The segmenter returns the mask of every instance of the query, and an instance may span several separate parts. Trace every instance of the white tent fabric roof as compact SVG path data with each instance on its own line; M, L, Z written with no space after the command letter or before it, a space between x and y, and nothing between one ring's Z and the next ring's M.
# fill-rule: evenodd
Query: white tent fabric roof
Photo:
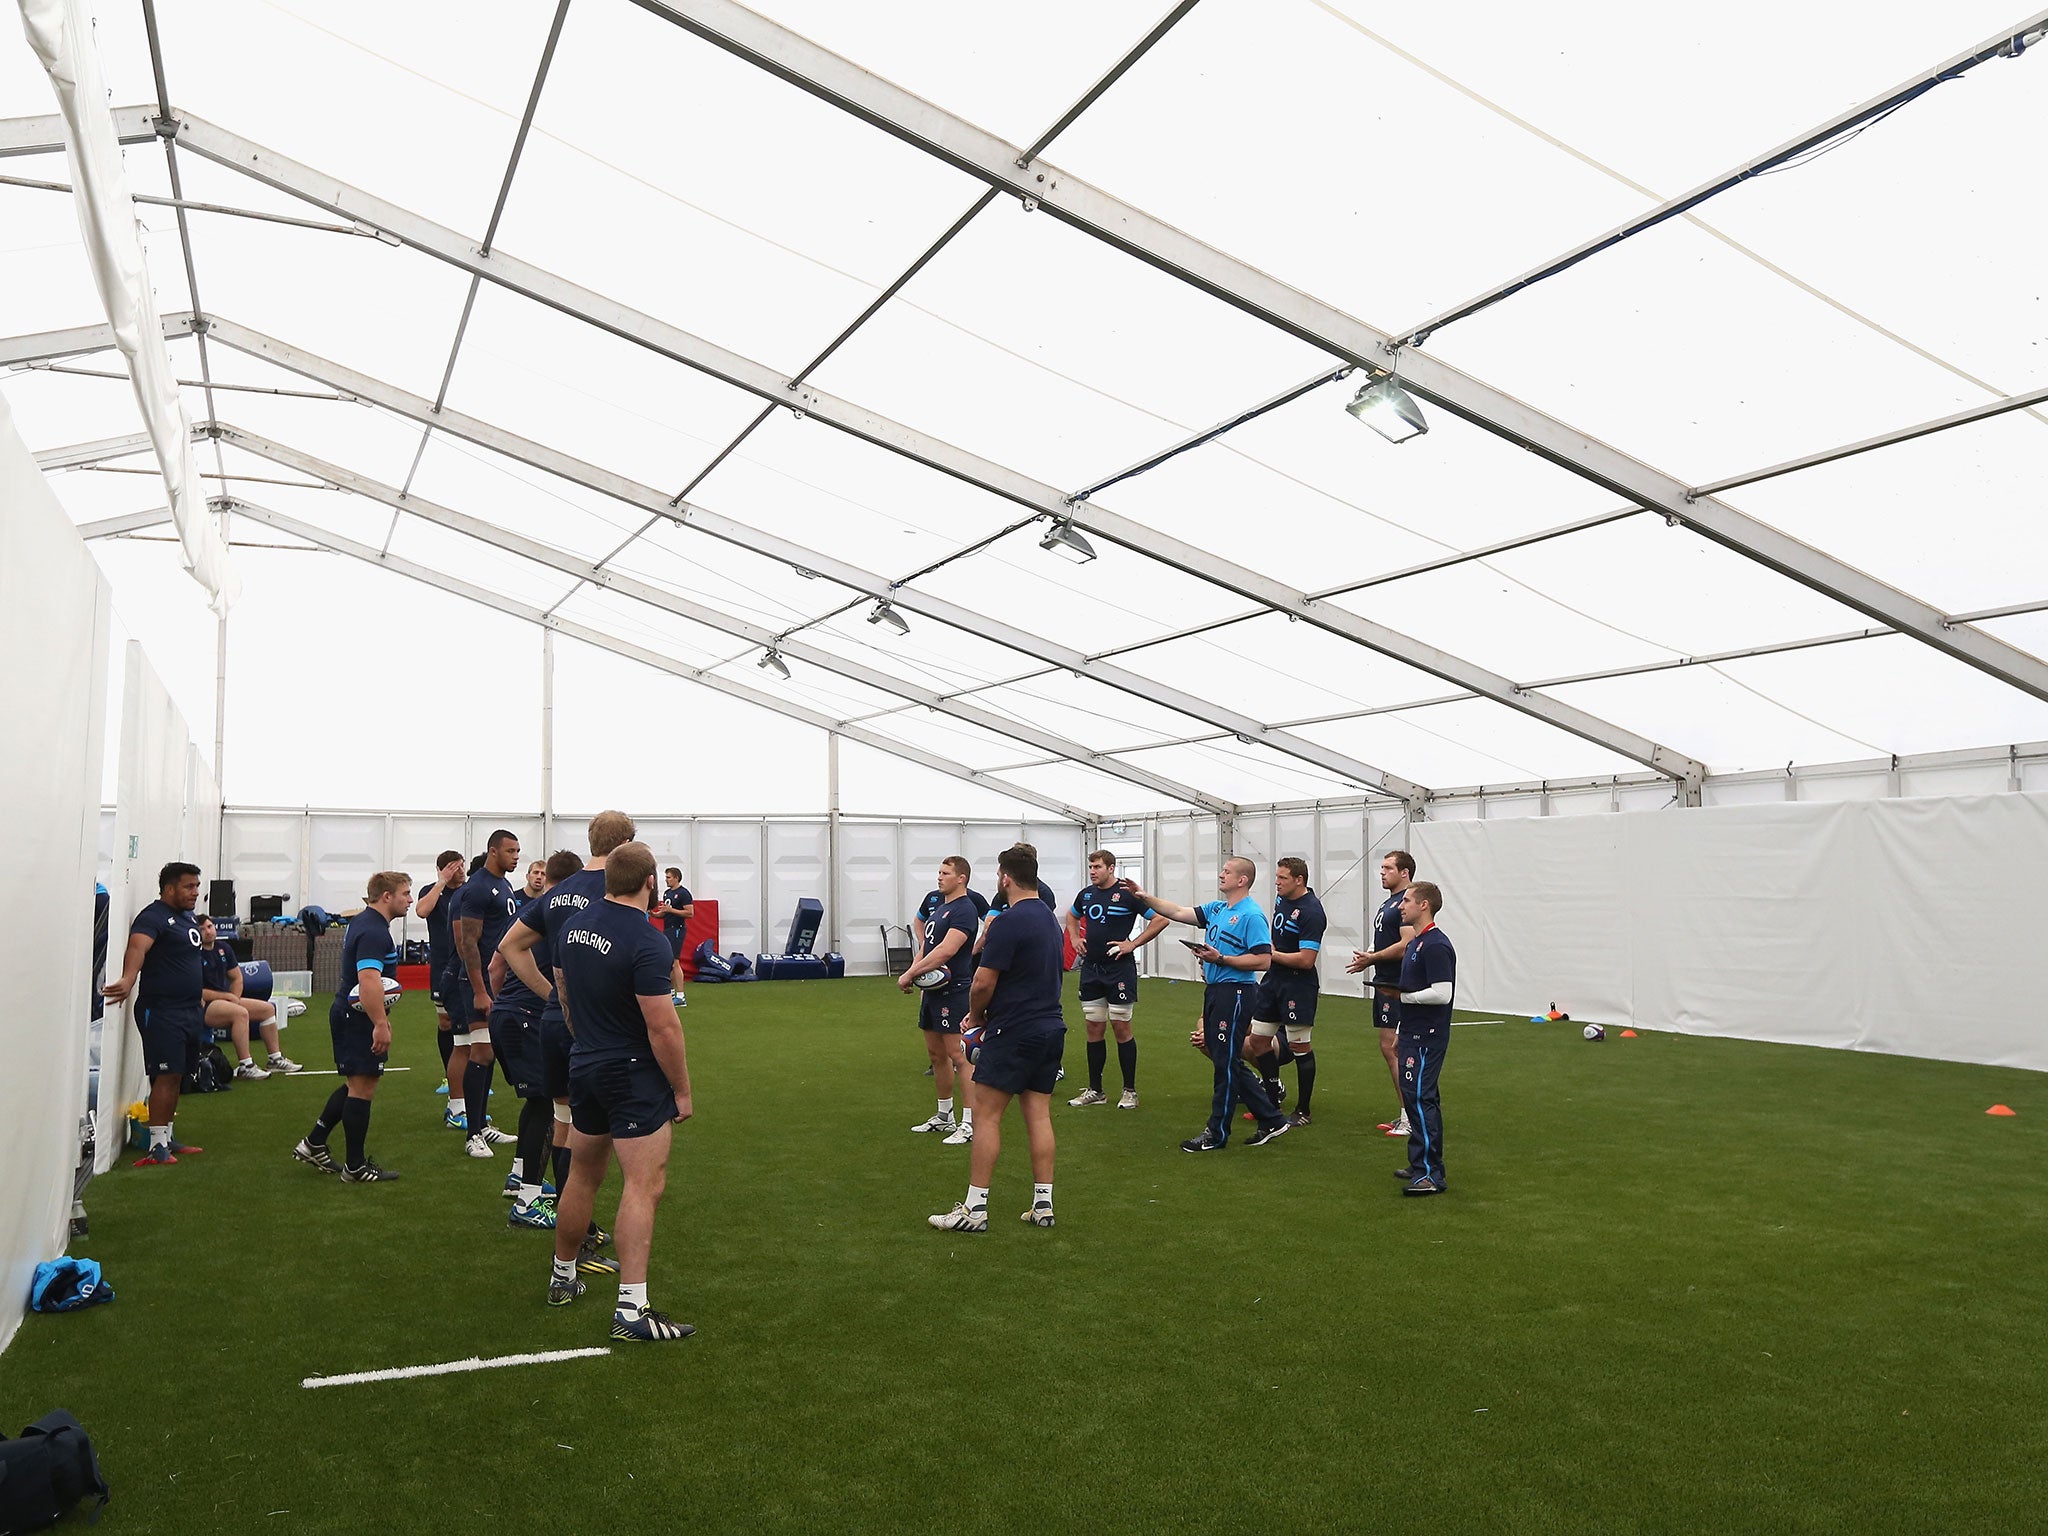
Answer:
M1643 772L1639 740L1718 772L2048 738L2048 702L1537 455L1432 403L1428 436L1389 446L1340 410L1359 380L1326 383L1089 501L1106 514L1418 642L1392 656L1101 536L1084 567L1044 553L1045 511L790 410L488 280L370 233L190 212L191 293L173 209L138 204L159 308L227 322L169 344L188 412L362 478L351 494L235 442L198 447L210 490L579 626L991 777L993 788L850 747L841 785L849 809L971 815L1016 810L1005 784L1104 814L1358 795L1378 772L1426 789ZM939 442L1069 495L1347 362L1049 215L996 195L840 345L831 345L986 194L984 182L638 5L569 4L490 248ZM1348 314L1398 334L2026 19L1985 4L1867 6L1853 28L1795 7L1738 5L1709 30L1633 7L1445 12L1329 0L1200 0L1060 134L1043 161ZM2048 58L1992 59L1821 153L1752 180L1430 336L1422 352L1695 487L2048 385L2029 163ZM540 644L531 626L228 513L237 556L250 592L231 622L225 789L234 803L522 804L535 799ZM155 6L173 115L196 118L481 243L505 178L557 7L531 0L474 11L364 2L339 12L274 0L163 0ZM2047 407L2022 410L1722 492L1723 501L1954 618L2047 602ZM568 638L556 645L556 798L754 812L818 809L824 768L818 730ZM1025 47L1006 12L945 4L761 0L760 15L1018 146L1032 143L1160 22L1161 1L1038 6ZM451 652L487 691L496 749L375 769L307 762L334 664L367 644L419 702L415 735L446 728ZM0 183L0 337L103 323L64 195ZM213 717L214 626L157 527L94 546L202 740ZM25 437L42 451L140 431L116 353L44 358L0 380ZM185 199L346 227L348 220L188 149L176 151ZM51 472L79 523L162 505L147 454ZM103 5L96 31L114 106L154 104L156 78L138 9ZM499 429L497 447L346 395L342 369ZM816 555L816 570L649 511L688 489L687 504ZM0 42L0 118L53 111L32 53ZM396 490L549 549L543 563L377 500ZM903 584L907 636L872 625L854 570ZM2033 667L2048 649L2048 616L1978 620ZM541 466L524 442L644 489L627 500ZM1435 652L1538 693L1479 698L1430 660ZM757 667L760 630L813 653L783 683ZM136 193L170 194L161 145L125 151ZM62 155L5 157L0 175L64 181ZM300 372L237 348L248 331L285 343ZM1454 557L1584 520L1596 525L1472 559ZM1528 712L1545 695L1598 729Z

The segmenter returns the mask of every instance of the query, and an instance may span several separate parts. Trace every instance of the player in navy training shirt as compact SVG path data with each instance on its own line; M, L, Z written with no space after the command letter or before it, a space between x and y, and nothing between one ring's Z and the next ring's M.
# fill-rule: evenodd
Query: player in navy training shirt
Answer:
M502 1193L516 1202L507 1224L523 1228L553 1230L557 1211L550 1197L559 1186L543 1188L543 1152L550 1144L555 1118L541 1039L542 1016L554 987L534 987L520 971L511 970L509 949L502 940L491 965L494 999L490 1020L494 1054L520 1101L515 1164ZM545 922L538 916L543 899L557 884L583 870L582 858L569 850L554 852L543 864L542 891L521 905L521 921ZM552 951L544 935L533 948L536 980L545 980L552 971Z
M673 980L677 998L681 1000L684 977L680 969L686 942L686 925L694 910L694 899L691 891L682 883L682 871L678 866L665 869L666 886L656 903L655 912L662 920L676 970Z
M613 1340L655 1342L682 1339L695 1330L651 1308L647 1275L656 1209L664 1191L673 1124L690 1119L693 1108L682 1027L670 996L670 949L646 916L655 894L655 858L645 844L630 841L609 852L604 868L605 894L564 925L554 941L554 962L574 1040L570 1057L571 1167L559 1199L560 1217L548 1300L553 1306L571 1303L585 1290L578 1277L578 1236L592 1215L596 1193L616 1149L624 1180L618 1215L619 1296L609 1332Z
M449 920L454 895L462 886L466 872L460 851L446 849L436 859L436 874L417 901L415 911L427 924L430 991L437 1014L437 1044L446 1080L438 1091L459 1097L469 1055L463 1047L459 1061L453 1060L455 1050L452 1025L445 997L444 978L450 973L454 952Z
M1086 1107L1108 1103L1102 1084L1107 1057L1106 1031L1115 1034L1123 1086L1118 1108L1138 1108L1135 1080L1137 1048L1132 1025L1138 977L1135 953L1168 926L1167 920L1131 901L1131 884L1116 877L1116 854L1099 849L1088 856L1089 881L1074 898L1066 920L1067 936L1079 956L1079 993L1086 1029L1088 1089L1069 1101L1071 1107ZM1150 920L1135 940L1130 935L1140 914Z
M953 1114L956 1085L968 1099L973 1072L962 1050L961 1033L969 1005L973 975L970 957L979 921L966 889L972 871L965 858L955 854L942 860L938 875L939 904L924 915L914 933L912 962L896 980L900 990L910 994L918 978L943 967L949 973L947 983L920 992L918 1025L932 1064L937 1102L936 1113L910 1128L914 1133L942 1133L942 1144L959 1144L973 1140L973 1119L971 1098L957 1124Z
M329 1016L336 1068L346 1083L332 1093L309 1133L293 1149L294 1158L349 1183L390 1182L400 1176L367 1156L366 1141L374 1092L386 1066L392 1037L384 990L386 979L395 979L399 956L390 924L406 915L412 906L411 877L400 870L375 873L368 882L365 908L350 919L343 937L340 978ZM326 1143L336 1123L345 1129L345 1163L336 1164ZM348 1000L353 989L358 1001Z
M978 955L986 939L990 924L1010 907L1012 901L999 889L997 895L989 904L983 919L981 933L974 945L974 951ZM1040 884L1037 891L1037 898L1056 914L1060 911L1057 899L1050 887ZM1012 848L1029 854L1036 860L1037 852L1035 845L1018 841Z
M1020 845L998 855L998 889L1009 910L987 931L972 982L969 1028L981 1035L973 1089L981 1112L966 1196L952 1210L929 1217L929 1225L942 1230L986 1232L988 1192L999 1153L1002 1120L1013 1097L1021 1097L1035 1192L1021 1219L1036 1226L1052 1228L1055 1142L1049 1099L1059 1076L1066 1030L1060 998L1064 974L1063 934L1052 905L1032 900L1038 893L1036 855Z
M1285 857L1276 863L1276 896L1271 923L1273 935L1272 963L1260 983L1247 1050L1262 1074L1263 1085L1278 1106L1285 1096L1278 1076L1283 1060L1277 1036L1282 1029L1297 1072L1298 1101L1290 1125L1308 1126L1316 1071L1311 1035L1319 997L1319 978L1316 967L1328 920L1321 903L1308 883L1308 865L1297 857Z
M1435 924L1443 903L1441 893L1432 882L1416 882L1403 893L1401 918L1414 935L1406 944L1401 967L1401 1020L1398 1046L1402 1067L1404 1108L1411 1127L1404 1195L1432 1196L1446 1189L1438 1079L1449 1040L1455 993L1456 957L1452 943Z
M517 836L502 828L490 834L483 863L455 896L451 917L460 975L448 994L455 1046L469 1046L469 1059L463 1078L465 1153L472 1158L490 1159L493 1145L515 1139L489 1125L487 1110L494 1070L494 1056L489 1029L489 966L502 938L518 916L521 902L507 876L518 867L521 851ZM456 1109L451 1090L450 1115Z
M944 904L945 897L935 887L923 899L918 909L914 931L940 906ZM964 894L975 907L977 924L989 913L990 905L988 898L970 887Z
M587 828L588 859L583 868L557 881L536 910L528 909L506 934L499 948L510 971L547 1000L540 1015L539 1040L543 1080L554 1107L553 1172L558 1191L566 1189L570 1160L570 1060L573 1041L561 991L560 940L567 927L605 897L605 869L609 855L635 838L637 828L631 817L617 810L605 810L592 817ZM613 1275L619 1272L618 1261L600 1252L610 1236L587 1217L577 1267L582 1273ZM561 1205L557 1196L558 1234Z
M1353 974L1372 968L1369 989L1382 1054L1398 1099L1403 1093L1397 1042L1400 1019L1400 965L1412 931L1404 926L1401 911L1404 894L1415 878L1415 859L1405 850L1393 850L1382 857L1379 882L1388 894L1375 912L1370 950L1355 950L1346 971ZM1411 1133L1407 1113L1403 1107L1394 1119L1378 1126L1389 1137L1405 1138Z
M198 1153L204 1148L176 1143L171 1131L184 1075L195 1059L206 1033L203 1018L202 934L193 913L199 894L200 872L196 865L173 861L159 871L159 898L142 908L131 922L121 976L103 989L105 998L119 1003L136 994L135 1023L142 1040L145 1071L150 1079L149 1103L150 1149L135 1166L174 1165L177 1152Z
M230 944L219 940L212 916L201 918L202 952L202 999L207 1030L227 1028L236 1054L235 1078L261 1080L274 1073L292 1075L304 1069L281 1052L274 1005L266 1000L245 997L242 967ZM266 1045L268 1067L255 1066L249 1044L252 1028Z

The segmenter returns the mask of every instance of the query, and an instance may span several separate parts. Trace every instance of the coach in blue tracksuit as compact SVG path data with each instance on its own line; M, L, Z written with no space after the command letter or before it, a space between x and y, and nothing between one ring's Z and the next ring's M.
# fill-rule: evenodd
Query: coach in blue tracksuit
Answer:
M1256 877L1256 863L1244 857L1226 858L1218 877L1219 899L1193 907L1181 906L1133 888L1129 900L1171 921L1205 928L1205 943L1194 948L1206 982L1199 1039L1214 1071L1211 1115L1203 1133L1182 1143L1183 1151L1204 1152L1225 1148L1239 1098L1259 1125L1249 1144L1260 1147L1286 1131L1289 1125L1240 1053L1254 1016L1258 978L1271 965L1272 939L1269 919L1248 894Z
M1450 941L1435 924L1443 900L1439 889L1433 882L1416 882L1408 887L1402 898L1401 923L1414 931L1405 948L1400 973L1400 1017L1397 1052L1401 1068L1404 1113L1409 1125L1409 1164L1402 1172L1405 1196L1430 1196L1446 1190L1438 1081L1449 1038L1455 991L1456 953Z

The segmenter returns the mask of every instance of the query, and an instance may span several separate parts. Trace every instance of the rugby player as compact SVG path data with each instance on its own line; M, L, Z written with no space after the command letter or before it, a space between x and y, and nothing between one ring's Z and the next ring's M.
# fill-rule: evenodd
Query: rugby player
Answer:
M451 1121L462 1089L462 1077L468 1062L468 1048L463 1046L457 1059L449 1010L446 1002L444 978L450 973L455 955L449 923L453 895L461 889L465 876L464 858L457 850L445 850L436 857L436 877L419 898L415 911L426 922L428 933L430 981L437 1018L437 1043L445 1077L437 1092L451 1095L449 1111Z
M375 1088L387 1065L392 1035L385 1004L384 980L395 976L399 957L389 926L412 907L410 875L391 870L370 876L364 909L351 918L344 933L340 976L357 990L358 1002L350 1005L347 986L339 986L329 1010L335 1065L345 1084L333 1091L309 1133L292 1149L294 1158L323 1172L336 1173L347 1183L390 1182L400 1176L367 1156L366 1140ZM345 1163L336 1165L326 1143L337 1122L345 1131Z
M1355 951L1346 971L1354 974L1372 967L1371 990L1381 1053L1402 1106L1394 1119L1379 1126L1388 1137L1407 1137L1411 1133L1397 1049L1400 1020L1400 973L1406 946L1415 933L1404 924L1402 911L1405 893L1413 882L1416 866L1410 853L1395 849L1382 857L1379 880L1388 895L1375 912L1371 950Z
M178 1153L200 1153L204 1148L176 1143L172 1133L183 1077L194 1061L206 1032L203 1020L202 934L193 914L199 895L200 871L196 865L175 860L160 868L158 899L141 908L131 923L120 977L103 988L104 998L119 1003L136 993L135 1024L142 1041L145 1072L150 1080L148 1104L150 1146L146 1155L135 1161L135 1167L175 1165Z
M1106 1030L1115 1034L1123 1088L1117 1107L1125 1110L1139 1107L1135 1083L1137 1048L1132 1025L1138 980L1135 954L1169 926L1166 919L1130 901L1131 884L1116 876L1116 855L1099 849L1088 856L1089 881L1077 895L1067 915L1067 936L1080 956L1079 993L1086 1028L1089 1087L1069 1102L1071 1107L1087 1107L1108 1103L1102 1084L1107 1060ZM1141 912L1149 921L1134 941L1130 934Z
M1308 884L1308 865L1297 857L1286 857L1277 861L1272 963L1261 979L1247 1049L1261 1072L1263 1083L1277 1107L1283 1099L1279 1089L1279 1053L1275 1039L1282 1029L1297 1070L1298 1103L1289 1123L1295 1127L1308 1126L1316 1069L1311 1036L1319 995L1318 958L1327 923L1323 905Z
M507 1223L513 1226L552 1230L556 1221L555 1195L560 1186L543 1182L544 1150L551 1145L556 1123L541 1040L541 1016L554 987L532 987L523 975L510 969L509 933L493 959L494 1004L489 1019L494 1053L521 1103L514 1168L504 1191L516 1201ZM583 868L582 858L571 851L557 851L544 862L542 891L522 905L521 921L537 911L547 892ZM546 980L553 969L544 934L534 953L535 980Z
M560 1217L548 1298L550 1305L566 1305L581 1295L586 1285L578 1276L578 1236L593 1214L596 1191L616 1150L625 1180L618 1213L619 1294L609 1333L613 1340L656 1342L686 1339L695 1329L652 1308L648 1292L648 1268L656 1209L664 1192L673 1125L690 1119L693 1109L682 1027L670 997L670 948L647 918L655 892L655 857L644 844L630 841L609 851L603 872L606 892L563 925L553 947L564 1010L574 1030L570 1064L571 1165L559 1198Z
M939 905L923 918L915 934L913 960L897 980L900 991L912 993L917 977L943 966L949 970L949 981L920 993L918 1023L934 1070L937 1110L930 1118L911 1127L913 1133L943 1133L944 1144L971 1142L973 1135L973 1104L965 1103L959 1123L953 1115L956 1086L971 1080L959 1037L969 1006L973 974L969 961L970 947L976 940L977 916L966 889L972 871L966 858L954 854L942 860L938 874Z
M521 850L517 835L501 828L491 833L482 862L454 898L450 924L457 954L457 984L448 990L455 1045L469 1047L469 1059L463 1078L465 1153L472 1158L491 1159L493 1145L513 1142L515 1138L488 1124L488 1103L494 1071L494 1056L489 1029L490 1011L489 966L503 936L518 916L519 901L507 877L519 864ZM450 1114L456 1108L451 1087Z
M1053 1199L1055 1140L1049 1099L1058 1077L1066 1032L1060 999L1064 972L1061 926L1050 904L1041 907L1031 899L1037 894L1037 857L1019 845L998 856L998 887L1013 909L989 931L972 980L969 1027L982 1035L974 1089L982 1110L980 1135L973 1145L967 1194L952 1210L927 1218L935 1229L983 1233L987 1227L987 1199L999 1153L1002 1121L1012 1098L1021 1098L1034 1184L1032 1200L1021 1219L1047 1229L1055 1225Z

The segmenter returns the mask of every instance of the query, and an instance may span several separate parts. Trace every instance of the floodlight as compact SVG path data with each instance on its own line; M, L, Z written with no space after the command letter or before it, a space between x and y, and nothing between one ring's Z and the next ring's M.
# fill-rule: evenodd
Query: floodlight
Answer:
M788 680L791 675L790 670L775 648L768 648L757 664L759 668L772 672L783 680Z
M1040 547L1078 564L1084 564L1098 558L1091 543L1068 522L1061 521L1054 523L1040 542Z
M870 625L887 625L899 635L907 635L910 626L900 612L886 599L878 599L868 618Z
M1427 432L1429 427L1419 405L1390 375L1362 387L1345 409L1392 443L1398 443Z

